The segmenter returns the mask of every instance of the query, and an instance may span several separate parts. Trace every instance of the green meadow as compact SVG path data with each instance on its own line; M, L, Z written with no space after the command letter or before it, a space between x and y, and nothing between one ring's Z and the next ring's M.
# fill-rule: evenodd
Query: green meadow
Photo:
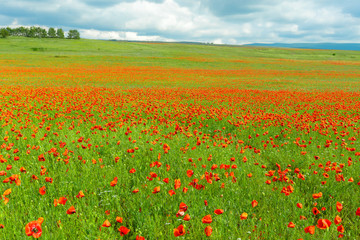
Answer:
M360 235L360 176L359 122L360 92L360 51L313 50L169 43L123 42L94 40L36 39L9 37L0 41L0 180L2 199L0 203L0 239L29 239L35 237L42 239L304 239L358 239Z

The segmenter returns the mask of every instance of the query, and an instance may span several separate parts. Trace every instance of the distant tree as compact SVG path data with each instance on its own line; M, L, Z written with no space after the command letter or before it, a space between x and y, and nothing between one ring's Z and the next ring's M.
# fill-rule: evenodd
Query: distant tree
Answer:
M57 37L62 39L63 38L65 37L64 31L60 28L58 30L57 28L56 35Z
M70 39L80 39L80 32L79 34L78 30L69 30L67 38Z
M21 36L26 37L28 35L29 29L30 28L26 28L22 26L14 29L13 30L13 36Z
M5 38L9 36L10 34L8 30L4 28L1 28L0 31L0 38Z
M28 32L27 30L27 33L26 37L29 37L33 38L37 36L36 31L36 27L32 26L32 28L31 26Z
M42 38L47 38L48 36L46 29L39 28L39 37Z
M47 34L49 38L56 38L56 32L54 28L50 27L48 30L48 33Z
M12 36L13 34L13 29L9 28L11 27L6 27L6 29L9 33L9 36Z

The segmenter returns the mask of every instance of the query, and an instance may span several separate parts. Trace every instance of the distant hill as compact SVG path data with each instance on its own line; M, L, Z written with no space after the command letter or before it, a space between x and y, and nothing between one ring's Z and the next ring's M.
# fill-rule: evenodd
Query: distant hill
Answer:
M338 50L347 50L360 51L360 43L292 43L294 44L278 43L269 44L261 43L255 43L251 44L247 44L243 46L259 46L270 47L291 48L314 49L319 49Z

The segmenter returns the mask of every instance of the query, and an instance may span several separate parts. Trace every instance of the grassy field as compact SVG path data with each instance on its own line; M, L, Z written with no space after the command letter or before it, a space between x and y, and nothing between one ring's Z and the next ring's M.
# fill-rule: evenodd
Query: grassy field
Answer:
M0 40L0 173L2 200L0 204L0 239L28 239L27 235L44 239L265 239L358 239L360 235L360 167L359 163L360 51L308 50L159 43L117 42L111 41L9 38Z

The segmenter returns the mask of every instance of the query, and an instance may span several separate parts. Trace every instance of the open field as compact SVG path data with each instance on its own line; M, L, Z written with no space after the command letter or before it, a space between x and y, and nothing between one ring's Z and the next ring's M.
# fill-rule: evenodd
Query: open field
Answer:
M39 230L27 229L42 233L39 239L86 239L173 239L335 239L339 237L358 239L360 235L360 149L359 145L360 117L360 51L305 50L201 45L135 43L106 41L9 38L0 40L0 175L2 200L0 204L0 239L27 239L25 225L43 217Z

